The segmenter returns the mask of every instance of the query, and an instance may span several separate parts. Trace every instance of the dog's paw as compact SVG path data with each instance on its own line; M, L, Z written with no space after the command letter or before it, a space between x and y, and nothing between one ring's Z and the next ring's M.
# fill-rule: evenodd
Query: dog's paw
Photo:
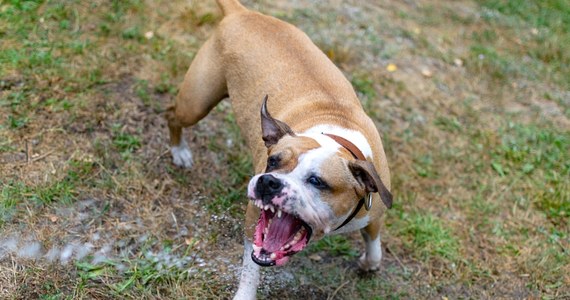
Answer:
M358 265L360 269L366 272L374 272L379 270L380 268L380 260L374 261L370 259L368 259L366 253L362 254L358 261Z
M178 146L174 146L171 148L171 152L173 159L173 163L178 166L180 167L187 168L191 168L193 164L193 161L192 154L186 143L182 143Z

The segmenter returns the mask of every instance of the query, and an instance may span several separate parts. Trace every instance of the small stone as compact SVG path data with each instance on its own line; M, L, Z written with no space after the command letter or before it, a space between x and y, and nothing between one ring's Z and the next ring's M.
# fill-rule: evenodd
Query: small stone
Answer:
M154 37L154 33L153 31L149 31L144 34L144 35L146 39L152 39Z
M421 74L426 77L431 77L433 74L431 70L430 70L426 67L425 67L421 69Z
M316 254L313 254L309 256L310 259L315 261L319 261L323 259L322 258L320 255Z
M461 67L463 65L463 61L461 59L457 58L454 59L454 64L459 67Z

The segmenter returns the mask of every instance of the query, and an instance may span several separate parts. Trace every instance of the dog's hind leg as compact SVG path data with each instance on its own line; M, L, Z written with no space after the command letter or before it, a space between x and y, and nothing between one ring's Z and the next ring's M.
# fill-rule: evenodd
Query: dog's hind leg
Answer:
M170 133L170 139L171 151L173 158L173 164L187 168L191 167L193 162L191 153L186 142L182 137L183 128L194 125L208 114L210 110L218 104L223 98L227 96L227 89L225 77L221 59L218 50L216 37L214 35L201 47L189 68L182 83L174 104L166 110L166 116Z

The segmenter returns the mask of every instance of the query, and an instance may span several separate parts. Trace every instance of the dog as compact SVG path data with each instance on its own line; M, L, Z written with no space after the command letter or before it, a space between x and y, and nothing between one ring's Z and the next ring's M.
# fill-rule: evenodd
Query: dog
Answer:
M247 195L249 199L245 218L243 266L238 289L234 299L254 299L259 281L259 266L282 266L294 254L306 247L308 243L326 235L360 230L365 242L365 251L359 259L360 268L367 271L378 270L382 256L380 229L384 211L392 205L389 168L380 136L373 122L365 113L351 84L325 54L301 31L292 25L272 17L249 10L236 0L216 0L224 16L214 33L199 50L184 78L174 104L165 112L170 133L171 152L174 165L190 168L193 162L191 152L182 136L183 128L194 125L223 99L229 96L236 119L252 155L255 174L248 184Z

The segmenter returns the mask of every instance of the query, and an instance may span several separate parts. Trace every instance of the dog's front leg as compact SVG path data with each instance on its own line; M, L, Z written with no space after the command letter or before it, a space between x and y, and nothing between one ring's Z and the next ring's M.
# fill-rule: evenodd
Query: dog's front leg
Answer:
M240 282L237 292L233 299L255 299L260 277L260 266L252 260L251 256L253 249L252 238L254 238L255 229L259 215L259 209L254 205L252 201L248 201L245 218L244 235L244 245L243 264Z
M252 242L245 238L244 239L244 247L243 264L240 282L237 293L233 298L237 300L254 299L256 298L256 293L259 282L259 265L252 261L251 254L253 250L252 246Z
M379 218L371 222L368 226L361 230L361 233L365 242L366 252L360 257L359 262L359 266L362 270L367 271L377 271L380 266L380 262L382 258L382 253L380 237L380 223Z

